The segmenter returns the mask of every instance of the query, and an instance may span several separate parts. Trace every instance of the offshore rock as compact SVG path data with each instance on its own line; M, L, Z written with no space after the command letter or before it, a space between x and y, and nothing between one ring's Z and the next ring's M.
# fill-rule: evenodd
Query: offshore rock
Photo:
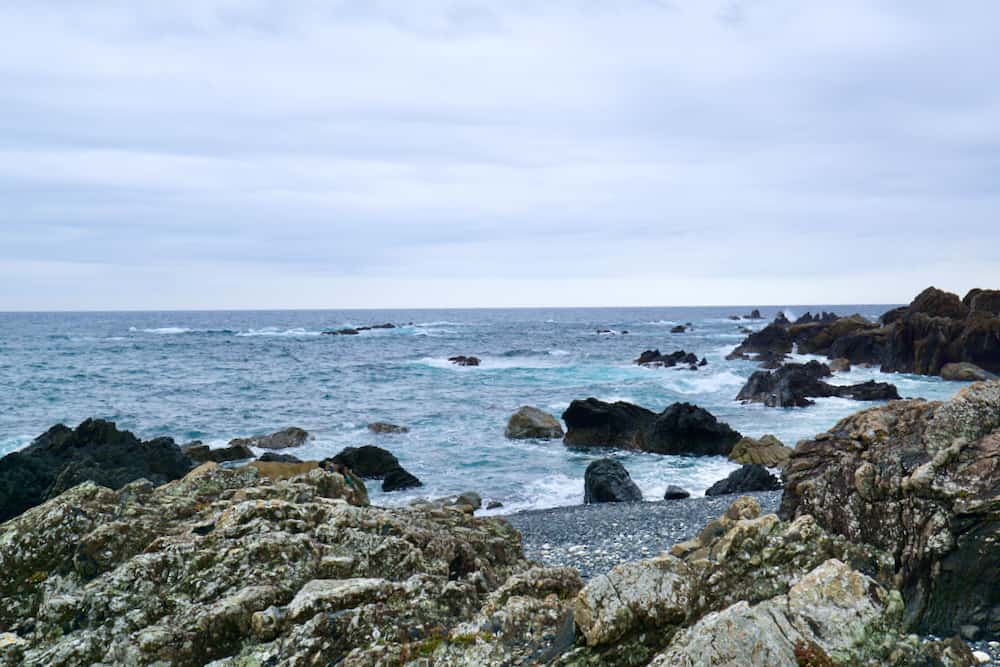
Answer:
M115 423L99 419L87 419L73 430L61 424L52 427L23 449L0 458L0 522L5 521L81 482L90 481L113 488L119 488L137 479L144 478L159 484L182 477L192 468L193 463L170 438L159 438L141 442L132 432L117 429Z
M196 666L211 663L227 667L287 664L396 665L436 656L434 664L478 664L462 660L484 658L479 664L524 663L554 647L559 624L582 583L574 570L536 567L523 559L518 533L502 519L477 519L461 511L437 507L398 509L368 507L363 483L356 478L319 469L274 482L249 467L234 470L207 463L181 479L155 489L145 481L131 484L118 492L86 482L0 526L0 628L0 665L49 666L96 664Z
M757 439L745 436L735 445L729 456L730 460L742 464L756 464L771 468L784 468L793 449L786 446L775 436L769 434Z
M831 375L830 367L814 360L804 364L786 364L773 372L759 371L753 373L735 399L746 402L758 402L770 407L804 407L815 404L810 398L825 397L841 397L864 401L900 399L898 392L893 384L871 381L850 385L831 385L819 379Z
M639 488L632 480L628 472L620 462L606 458L594 461L589 464L585 472L584 497L584 504L611 502L637 502L642 500L642 494Z
M345 466L355 474L364 479L374 479L383 481L382 490L387 492L422 486L422 482L416 477L403 468L396 457L389 451L380 447L369 445L359 447L347 447L335 456L322 462L325 468L330 464Z
M696 364L700 361L697 356L682 350L678 350L672 353L665 355L661 354L659 349L645 351L633 362L639 365L653 367L673 367L679 364L686 365Z
M410 429L407 427L381 421L378 421L367 424L367 429L373 433L378 434L403 434L408 433Z
M202 463L210 461L219 463L254 458L254 454L249 448L244 445L235 445L211 449L208 445L195 441L196 442L186 444L182 448L183 453L196 463Z
M964 635L1000 637L1000 590L992 578L981 574L1000 569L1000 389L1000 380L969 385L948 402L898 401L857 413L837 423L830 431L798 444L785 469L786 483L780 514L786 518L812 515L824 527L857 542L873 545L895 555L896 584L906 600L905 618L909 628L945 636L963 631Z
M522 406L515 411L509 419L505 432L505 436L510 439L558 439L564 436L563 428L559 420L552 415L538 408L530 406Z
M607 403L594 398L583 400L573 400L562 416L568 428L564 441L566 445L584 447L592 446L613 447L664 454L727 455L741 436L724 422L720 422L708 411L688 403L674 403L659 414L626 402Z
M475 367L480 365L481 361L478 357L472 356L458 355L447 358L449 361L456 365L460 366Z
M247 438L238 438L230 440L229 446L257 447L267 449L283 449L301 446L310 438L309 433L298 427L289 427L271 434L254 436Z
M740 493L777 490L781 488L781 482L762 465L756 464L746 464L731 473L726 478L715 483L705 491L705 496L713 496Z

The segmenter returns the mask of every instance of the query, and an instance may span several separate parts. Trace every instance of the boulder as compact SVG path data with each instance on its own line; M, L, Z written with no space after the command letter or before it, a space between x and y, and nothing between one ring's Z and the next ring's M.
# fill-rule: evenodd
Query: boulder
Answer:
M737 359L749 354L764 354L784 356L792 351L793 343L787 327L787 319L784 324L776 320L761 330L750 334L728 355L726 359Z
M731 473L726 478L715 483L705 491L705 496L714 496L730 494L777 490L782 488L781 482L762 465L756 464L746 464Z
M671 367L681 364L688 365L699 363L698 357L692 353L685 352L684 350L678 350L672 353L665 355L661 354L658 349L645 351L633 362L639 365L657 367Z
M302 446L310 437L309 433L303 429L296 427L288 427L272 434L233 439L228 443L230 447L237 446L254 447L268 449L282 449Z
M843 357L839 357L831 360L828 365L832 372L849 372L852 367L849 359Z
M510 439L558 439L564 436L562 425L556 417L538 408L530 406L522 406L515 411L509 419L505 432L505 436Z
M481 361L478 357L472 356L459 355L450 357L447 359L454 364L460 366L470 366L472 367L480 365Z
M589 464L585 472L584 497L584 504L611 502L637 502L642 500L642 493L621 463L612 459L605 458L594 461Z
M408 433L410 429L407 427L381 421L378 421L367 424L367 429L373 433L380 434L401 434Z
M792 451L773 435L765 435L758 439L744 436L733 448L729 455L730 460L742 464L756 464L771 468L783 468L787 462Z
M77 484L88 481L116 489L138 479L145 479L154 484L161 484L182 477L192 468L193 463L170 437L141 441L130 431L117 429L116 423L99 419L88 419L72 429L61 424L52 427L23 449L0 458L0 523L7 520Z
M182 446L183 453L193 461L197 463L202 463L210 461L219 463L254 458L254 454L249 448L244 445L234 445L213 449L199 441L195 441Z
M683 488L675 485L668 485L664 494L664 500L675 500L690 498L690 493Z
M841 397L865 401L900 399L896 387L888 383L869 381L852 385L831 385L819 379L831 375L829 367L814 360L804 364L789 363L772 372L760 371L753 373L735 399L740 401L762 403L769 407L804 407L815 404L810 398L825 397Z
M396 457L389 451L377 446L367 445L359 447L347 447L335 456L322 462L325 467L334 464L346 467L361 478L382 480L382 490L388 492L422 486L422 482L416 477L403 468Z
M664 454L727 455L741 436L724 422L720 422L708 411L688 403L674 403L659 414L633 404L622 402L611 404L592 398L584 400L574 400L562 415L568 429L564 441L569 446L586 447L593 446L618 448Z
M996 379L997 376L973 364L966 362L947 363L941 368L940 375L942 379L952 381L982 381Z
M299 463L303 462L299 458L289 454L283 454L272 452L266 452L257 459L259 462L274 462L295 463Z
M1000 505L997 501L1000 472L1000 380L969 385L945 403L920 400L899 401L859 412L837 423L830 431L799 443L785 468L786 486L781 505L781 516L788 518L811 515L823 526L856 542L872 545L895 555L895 579L905 599L907 625L918 632L947 636L964 630L976 636L1000 637L1000 590L986 573L1000 570Z

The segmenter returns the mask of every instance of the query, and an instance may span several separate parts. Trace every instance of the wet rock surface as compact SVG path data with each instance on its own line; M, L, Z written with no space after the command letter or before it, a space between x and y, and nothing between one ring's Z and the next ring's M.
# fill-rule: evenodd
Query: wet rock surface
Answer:
M505 436L510 439L559 439L563 437L564 433L561 422L554 416L538 408L531 406L522 406L515 411L509 419L505 431Z
M331 463L344 466L363 479L382 480L382 490L387 492L423 486L419 479L404 469L397 458L389 451L380 447L369 445L358 447L347 447L335 456L326 460Z
M584 478L584 504L615 502L638 502L642 500L642 494L639 488L632 480L628 472L622 464L616 460L604 458L594 461L587 466Z
M283 449L297 447L303 445L310 437L307 431L298 427L289 427L271 434L254 436L247 438L234 438L228 443L230 447L240 446L249 447L255 447L267 449Z
M736 400L754 403L762 403L768 407L806 407L815 404L812 398L827 397L840 397L863 401L892 400L901 398L895 386L888 383L871 381L850 385L834 385L824 382L821 378L829 377L831 373L829 366L814 360L804 364L788 363L772 372L760 371L753 373L737 396Z
M713 484L705 492L706 496L713 496L760 491L771 491L781 489L781 483L779 479L769 472L767 468L758 464L747 464L734 471L724 479Z

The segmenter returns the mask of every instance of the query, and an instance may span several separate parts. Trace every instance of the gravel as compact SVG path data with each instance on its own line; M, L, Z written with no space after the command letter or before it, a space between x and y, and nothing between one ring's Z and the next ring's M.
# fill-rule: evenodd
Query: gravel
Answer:
M776 512L780 501L781 491L774 491L654 502L620 503L606 503L521 512L506 517L522 534L526 557L548 565L576 567L585 580L604 573L617 564L655 556L674 544L694 537L705 524L723 514L732 502L741 495L750 495L758 499L765 514Z

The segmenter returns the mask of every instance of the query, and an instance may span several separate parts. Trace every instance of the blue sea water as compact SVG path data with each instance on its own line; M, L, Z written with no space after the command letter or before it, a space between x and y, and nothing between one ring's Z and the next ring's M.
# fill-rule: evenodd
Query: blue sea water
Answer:
M503 433L507 418L520 405L535 405L558 415L576 398L630 401L658 411L677 400L697 403L748 436L773 433L789 445L822 431L866 404L831 397L805 409L776 409L738 403L733 399L756 364L723 359L744 337L738 327L762 328L767 320L734 322L727 318L748 308L701 308L465 310L46 313L0 313L0 455L22 447L57 421L73 426L91 415L110 419L146 438L167 435L182 443L197 438L215 446L235 437L266 433L294 424L308 430L315 438L294 453L303 458L329 457L349 445L378 444L390 450L427 485L412 491L382 495L376 482L369 485L375 503L393 504L470 490L504 503L503 511L577 504L582 500L584 470L592 459L609 454L621 459L648 499L660 498L667 484L678 484L698 494L737 466L720 457L695 458L619 452L571 450L557 441L507 441ZM948 398L960 385L922 376L892 374L858 368L835 379L840 383L878 379L895 383L904 397ZM701 370L640 368L631 362L645 349L683 349L709 359ZM888 306L802 306L785 309L791 317L820 309L878 317ZM321 336L323 330L387 322L403 326L351 336ZM408 426L409 434L373 435L365 425L378 419ZM481 357L480 367L456 367L446 360L457 353ZM687 333L671 334L670 327L689 321L695 326ZM779 309L761 308L769 320Z

